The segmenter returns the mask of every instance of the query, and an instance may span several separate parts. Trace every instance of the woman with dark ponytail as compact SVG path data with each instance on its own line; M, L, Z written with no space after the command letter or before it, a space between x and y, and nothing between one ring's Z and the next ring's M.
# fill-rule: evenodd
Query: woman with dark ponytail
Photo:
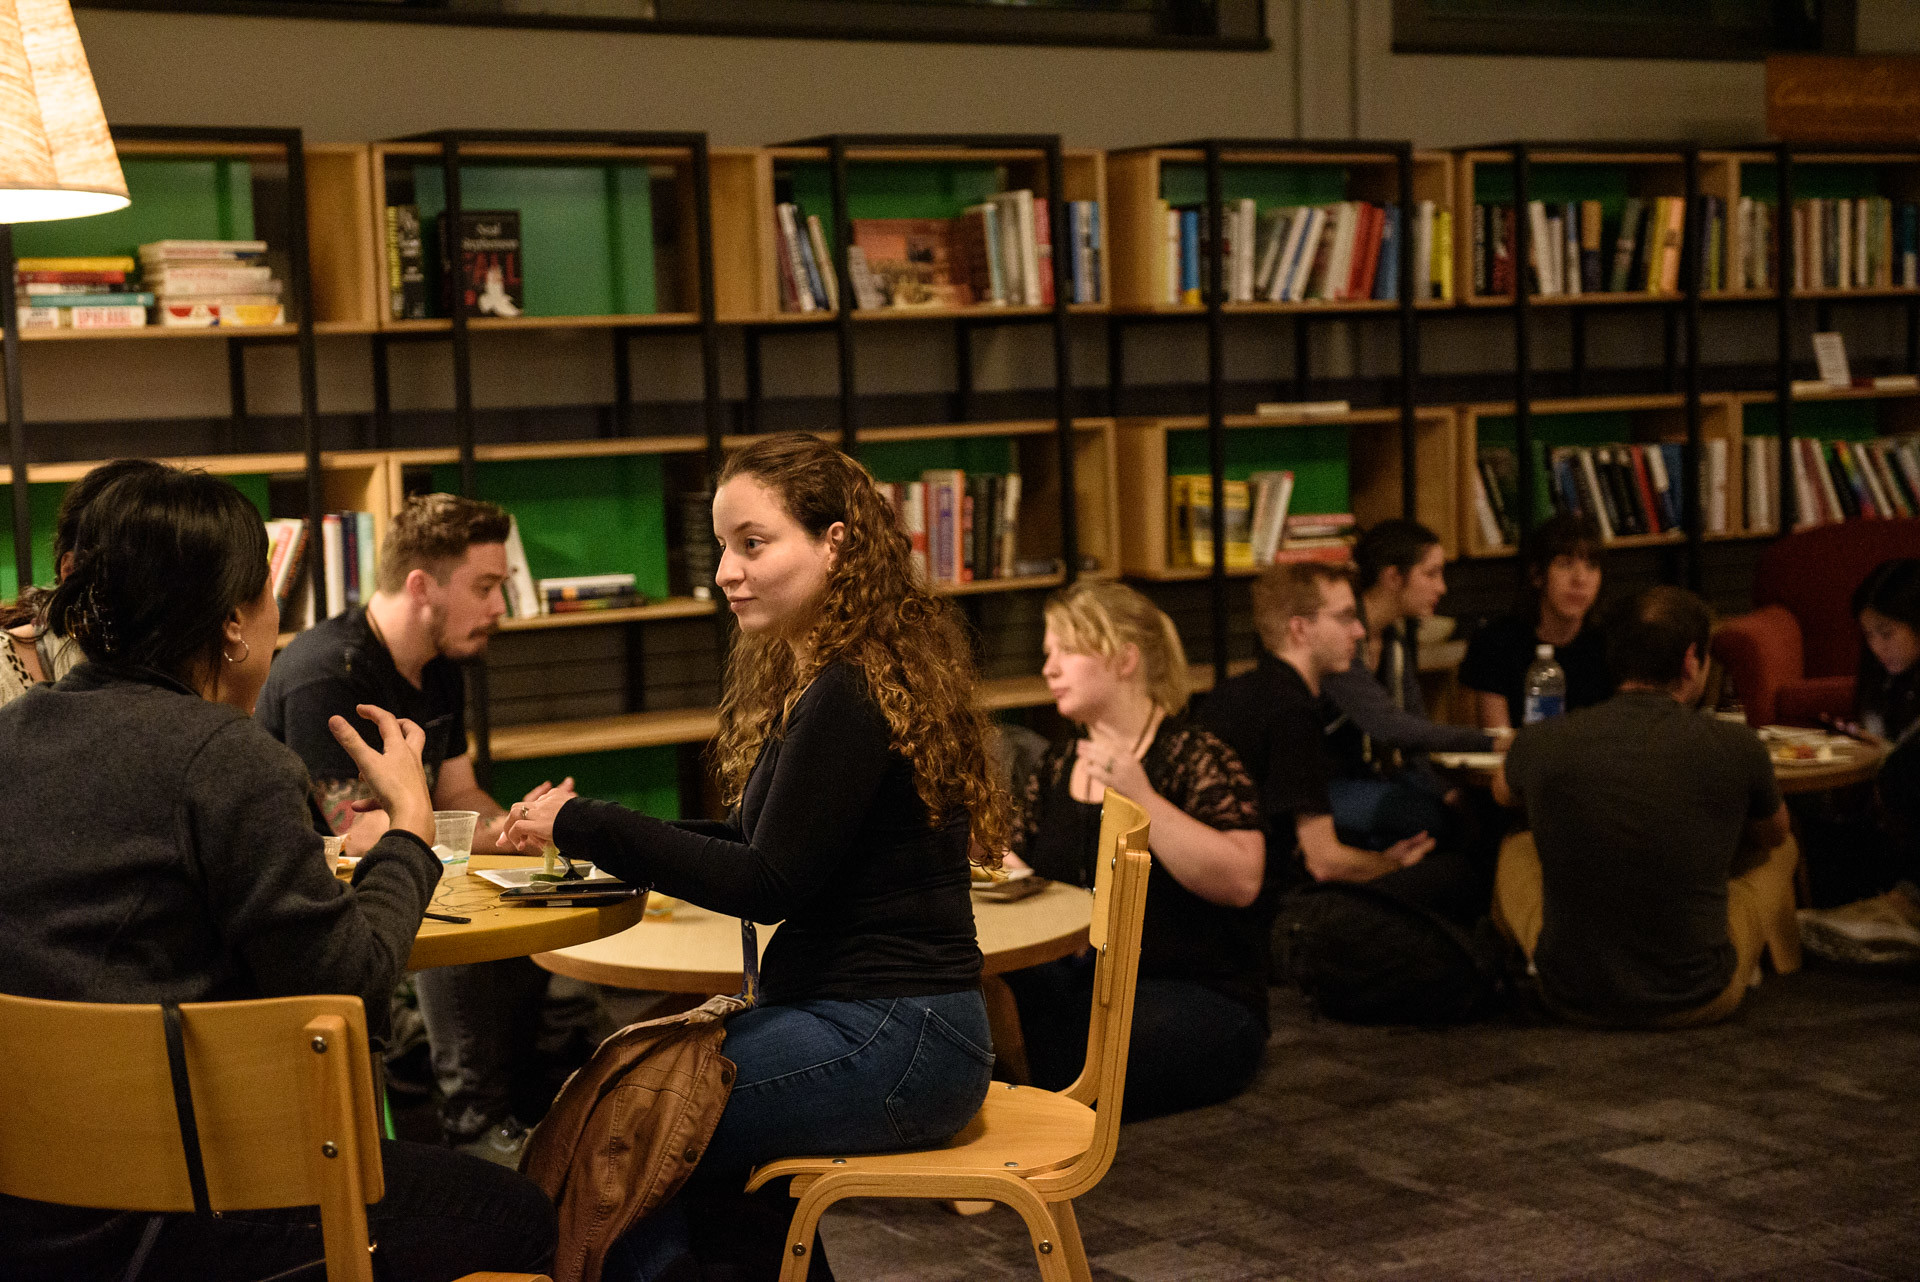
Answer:
M203 473L141 466L103 486L79 516L66 571L45 609L49 627L77 643L85 662L1 708L0 713L0 984L7 993L50 1000L135 1003L216 1001L314 993L360 996L374 1036L383 1033L389 998L439 874L418 727L363 705L383 739L376 751L338 717L332 727L391 820L391 828L364 852L351 887L336 880L308 814L305 767L249 716L273 654L279 614L267 581L267 541L259 513L231 484ZM483 1269L539 1271L553 1248L553 1212L533 1185L486 1163L434 1148L386 1143L386 1197L368 1213L389 1276L444 1279ZM255 1278L306 1265L322 1254L313 1210L168 1217L145 1261L142 1280ZM11 1281L125 1275L150 1217L0 1197L0 1276Z

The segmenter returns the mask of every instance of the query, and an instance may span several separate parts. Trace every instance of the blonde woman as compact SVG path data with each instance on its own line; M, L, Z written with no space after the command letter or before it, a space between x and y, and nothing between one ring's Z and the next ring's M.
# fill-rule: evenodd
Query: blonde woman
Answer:
M1060 713L1081 731L1051 748L1026 789L1014 835L1016 857L1051 879L1091 886L1102 796L1108 786L1143 806L1151 817L1153 858L1127 1078L1126 1116L1137 1119L1230 1099L1252 1080L1267 1038L1268 939L1272 918L1256 789L1230 747L1184 717L1189 685L1183 649L1171 620L1138 592L1117 583L1084 581L1055 594L1046 607L1044 676ZM1081 1067L1091 998L1092 958L1081 956L1011 975L1035 1084L1057 1089L1070 1083Z

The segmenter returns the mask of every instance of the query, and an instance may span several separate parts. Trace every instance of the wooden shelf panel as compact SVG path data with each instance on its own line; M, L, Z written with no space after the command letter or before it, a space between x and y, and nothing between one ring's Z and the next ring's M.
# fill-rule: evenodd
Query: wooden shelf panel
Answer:
M297 453L249 453L165 458L154 460L174 467L203 470L216 475L283 474L301 473L305 467L305 456ZM29 472L32 483L73 483L107 460L30 464ZM325 452L322 456L322 471L339 471L375 467L389 456L384 452L372 451ZM11 483L12 469L0 464L0 484Z
M598 625L611 625L713 615L717 607L713 600L704 601L689 597L675 597L635 607L599 610L588 610L549 614L523 618L503 618L497 628L502 632L525 632Z
M478 444L475 448L475 459L480 462L503 462L669 454L695 454L705 450L705 439L697 436L672 436L575 441ZM417 448L392 451L389 455L398 466L442 465L458 462L458 450L450 448Z
M212 327L191 327L149 325L131 328L75 329L66 328L52 329L24 328L20 335L23 342L49 342L114 340L288 337L297 336L298 327L294 325Z
M1375 165L1391 167L1397 162L1393 153L1356 150L1351 152L1322 152L1307 150L1274 149L1270 150L1222 152L1222 165L1273 165L1338 166ZM1198 148L1143 148L1127 150L1127 154L1150 154L1163 163L1188 164L1205 163L1206 151Z
M1890 400L1910 399L1920 395L1920 389L1892 388L1869 388L1850 387L1816 391L1793 391L1791 399L1795 404L1838 401ZM1750 391L1730 394L1741 405L1776 403L1778 397L1774 391Z
M1529 150L1529 164L1676 165L1684 163L1685 152L1622 152L1588 151L1577 149ZM1461 158L1475 163L1494 164L1511 163L1511 154L1504 150L1474 148L1461 153Z
M114 138L114 150L118 155L186 159L208 157L248 159L271 162L285 160L286 150L282 145L266 142L126 139Z
M1033 419L860 429L858 438L861 445L907 442L1007 437L1050 436L1057 428L1052 419ZM1114 420L1103 418L1079 418L1074 420L1074 431L1081 433L1096 432L1113 424ZM737 434L723 437L723 448L729 451L744 448L762 437L748 434ZM836 430L818 429L809 433L817 438L838 444L840 433Z
M855 163L1039 163L1044 161L1047 152L1038 148L988 148L924 146L857 146L845 149L848 160ZM766 150L775 163L826 163L831 155L826 147L774 147Z
M473 331L536 330L549 329L607 329L633 327L668 327L697 325L700 319L697 313L664 313L570 316L468 317L468 328ZM379 327L382 331L404 333L427 333L450 332L452 323L447 317L416 320L382 320Z
M1362 313L1391 313L1399 309L1397 301L1368 299L1343 301L1307 300L1295 302L1248 301L1223 303L1222 312L1228 315L1278 315ZM1119 305L1111 309L1118 313L1132 315L1186 315L1198 318L1207 315L1207 308L1200 304L1176 304L1161 303ZM1415 301L1415 310L1426 311L1452 308L1456 304L1450 300L1429 299Z
M461 141L458 153L463 160L508 159L525 160L552 160L558 162L596 161L642 163L659 161L684 163L691 160L692 150L686 147L630 147L600 144L487 142ZM438 160L442 153L440 143L425 141L403 141L373 144L382 155Z
M1065 580L1063 574L1057 572L1049 574L1022 576L933 585L933 591L939 595L961 596L1051 588L1061 586Z
M1402 413L1398 408L1378 407L1329 414L1299 413L1280 415L1241 414L1224 416L1223 425L1228 429L1287 427L1364 426L1398 424ZM1208 423L1204 415L1117 419L1117 427L1132 430L1204 430ZM1439 421L1451 417L1452 407L1424 406L1415 409L1416 421Z
M1627 305L1684 302L1684 294L1678 292L1622 291L1587 293L1576 295L1529 295L1529 302L1531 306L1560 307L1587 305ZM1468 307L1513 307L1515 298L1510 293L1498 295L1469 294L1463 301Z

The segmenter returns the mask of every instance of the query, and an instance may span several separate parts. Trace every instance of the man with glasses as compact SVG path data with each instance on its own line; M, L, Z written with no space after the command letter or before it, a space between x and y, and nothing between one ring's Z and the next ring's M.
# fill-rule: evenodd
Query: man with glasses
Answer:
M1417 833L1377 853L1344 844L1336 834L1329 794L1333 768L1327 745L1328 709L1320 697L1322 679L1348 669L1364 631L1354 593L1353 566L1307 562L1272 566L1253 583L1254 617L1263 648L1254 670L1219 685L1203 706L1199 720L1235 750L1260 789L1269 851L1298 851L1300 861L1270 860L1270 868L1292 869L1297 882L1301 868L1314 881L1374 881L1417 866L1435 845L1432 836Z

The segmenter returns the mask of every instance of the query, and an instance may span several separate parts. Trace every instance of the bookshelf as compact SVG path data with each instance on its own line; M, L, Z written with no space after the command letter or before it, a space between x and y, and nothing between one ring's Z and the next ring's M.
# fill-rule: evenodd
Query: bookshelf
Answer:
M1792 498L1791 510L1781 503L1774 510L1791 511L1795 526L1833 521L1833 504L1840 501L1844 519L1907 514L1920 481L1920 453L1911 453L1912 471L1903 468L1900 458L1882 453L1888 443L1909 454L1909 442L1920 441L1920 392L1865 388L1815 390L1805 387L1792 392L1791 433L1781 431L1778 398L1771 392L1742 393L1731 398L1743 437L1765 439L1774 452L1782 492ZM1808 456L1796 441L1814 441L1834 487L1830 490L1817 474L1807 471ZM1877 484L1864 479L1851 480L1852 501L1861 511L1851 512L1837 488L1843 479L1856 477L1863 463L1874 467ZM1796 477L1821 486L1821 494L1811 494L1814 512L1806 513ZM1839 475L1834 474L1835 442L1844 442L1848 457ZM1756 535L1778 533L1777 523L1756 528L1750 520L1749 533ZM1866 487L1866 505L1861 505L1861 486ZM1907 438L1889 443L1887 437ZM1783 441L1790 452L1782 456Z
M1532 405L1529 436L1535 451L1531 465L1518 454L1516 405L1512 402L1465 405L1459 409L1457 536L1461 557L1477 559L1515 556L1513 543L1490 544L1476 515L1476 468L1484 450L1503 450L1511 453L1523 485L1533 485L1532 510L1543 519L1555 509L1553 482L1541 465L1550 461L1556 449L1676 442L1690 455L1687 399L1676 395L1536 400ZM1700 441L1725 441L1726 530L1708 538L1737 538L1748 532L1744 514L1745 476L1738 400L1729 394L1703 398L1700 416ZM1685 545L1688 536L1684 528L1651 533L1617 534L1605 541L1609 549ZM1703 471L1691 459L1682 472Z
M1403 513L1399 411L1378 408L1337 415L1289 416L1235 415L1225 417L1225 479L1244 480L1255 470L1291 470L1295 476L1291 513L1352 512L1362 526ZM1189 417L1120 420L1118 430L1122 506L1133 516L1122 530L1121 569L1126 577L1155 581L1199 580L1211 576L1211 567L1174 565L1170 556L1169 475L1206 472L1208 463L1207 419ZM1456 473L1454 411L1446 408L1425 408L1417 411L1414 437L1417 495L1414 517L1440 534L1451 556L1457 547L1454 487L1447 482ZM1229 577L1252 577L1257 570L1229 570Z

